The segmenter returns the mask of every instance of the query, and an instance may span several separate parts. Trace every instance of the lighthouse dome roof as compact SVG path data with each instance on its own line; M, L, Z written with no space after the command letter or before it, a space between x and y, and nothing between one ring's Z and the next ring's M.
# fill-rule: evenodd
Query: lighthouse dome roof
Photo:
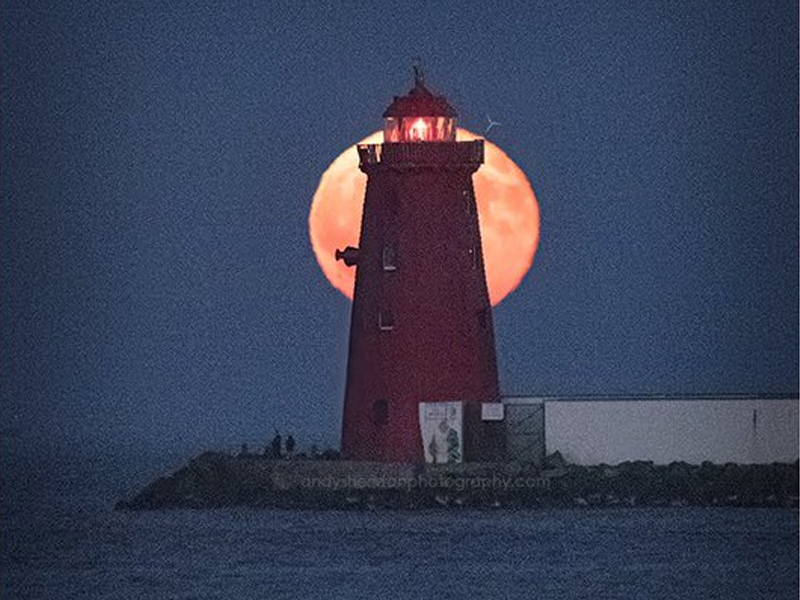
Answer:
M443 96L436 96L428 90L421 78L417 77L413 88L406 96L395 96L393 101L383 114L383 118L392 117L402 117L425 116L454 118L458 114Z

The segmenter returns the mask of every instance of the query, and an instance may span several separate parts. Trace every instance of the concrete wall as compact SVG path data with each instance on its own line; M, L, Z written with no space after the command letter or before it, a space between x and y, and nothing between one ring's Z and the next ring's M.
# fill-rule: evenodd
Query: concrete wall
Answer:
M597 399L576 401L545 399L546 413L546 444L548 454L558 450L569 460L578 464L613 464L635 460L651 460L660 465L680 460L696 464L702 461L748 463L790 462L798 459L798 401L783 399L634 399ZM755 424L753 417L754 410L757 416Z

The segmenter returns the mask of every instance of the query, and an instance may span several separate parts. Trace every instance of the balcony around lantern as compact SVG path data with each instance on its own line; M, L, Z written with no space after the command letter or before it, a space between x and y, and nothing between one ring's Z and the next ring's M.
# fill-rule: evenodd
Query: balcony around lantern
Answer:
M361 144L357 146L362 170L376 165L407 166L473 166L477 167L484 162L484 148L483 139L465 142L447 142L425 143L413 142L403 143Z

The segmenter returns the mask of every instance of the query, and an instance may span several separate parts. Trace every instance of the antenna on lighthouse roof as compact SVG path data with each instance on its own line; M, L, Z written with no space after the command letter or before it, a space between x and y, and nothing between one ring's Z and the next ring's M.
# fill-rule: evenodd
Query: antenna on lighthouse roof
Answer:
M414 78L415 86L424 86L425 82L425 78L422 63L422 59L419 57L412 57L412 66L414 73Z

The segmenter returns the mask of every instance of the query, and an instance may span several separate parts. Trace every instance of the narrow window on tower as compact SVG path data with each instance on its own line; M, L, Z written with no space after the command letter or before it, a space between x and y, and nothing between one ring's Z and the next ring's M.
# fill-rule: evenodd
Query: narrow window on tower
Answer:
M390 331L394 329L394 318L390 310L386 309L381 309L378 314L378 323L380 331Z
M464 199L465 207L467 214L472 214L472 208L473 204L471 196L470 191L466 189L462 191L462 195Z
M478 265L479 257L479 253L475 247L471 247L469 250L470 263L473 270L477 269Z
M387 400L379 400L374 402L372 408L373 416L373 423L377 425L385 425L388 423L389 415L389 406Z
M395 250L393 246L385 246L383 250L382 262L384 271L395 271L397 267L396 266L396 255Z

